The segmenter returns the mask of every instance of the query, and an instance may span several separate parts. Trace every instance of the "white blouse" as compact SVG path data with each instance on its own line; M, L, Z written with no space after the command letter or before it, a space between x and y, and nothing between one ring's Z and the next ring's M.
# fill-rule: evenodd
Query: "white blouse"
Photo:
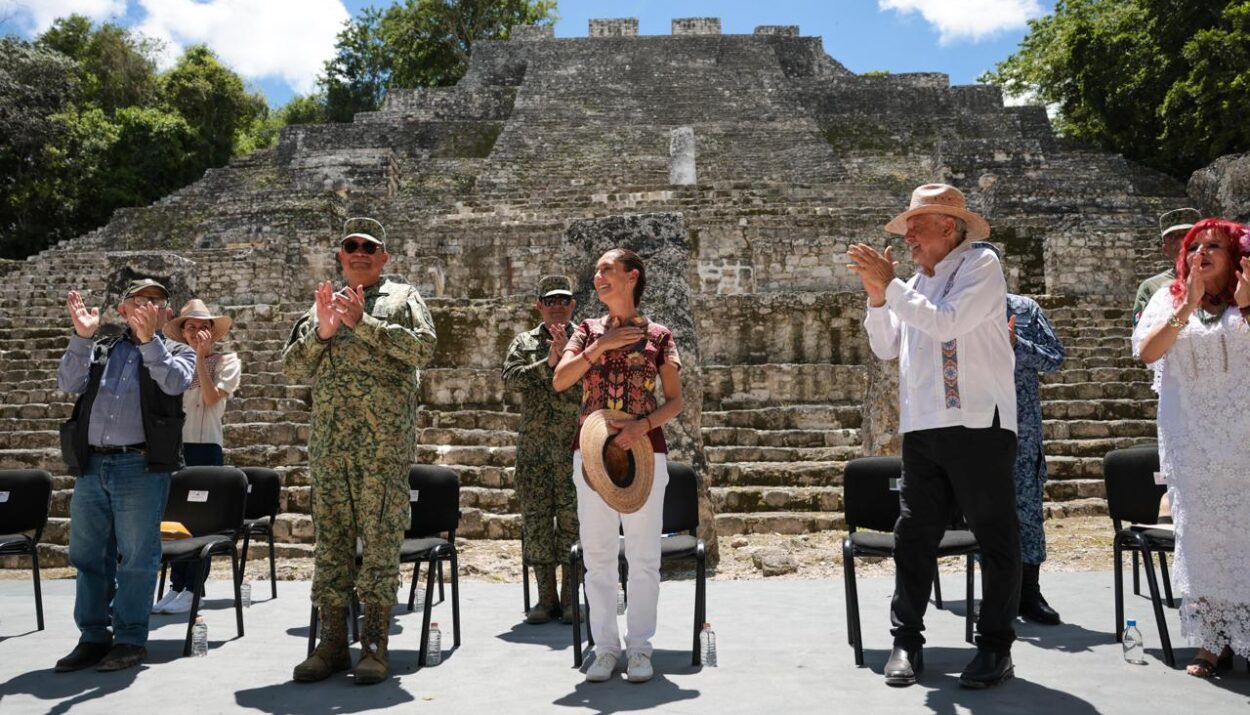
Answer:
M997 410L1001 428L1017 431L1016 395L1014 381L1014 357L1006 317L1006 285L1001 264L993 252L964 241L935 266L933 277L919 272L906 282L896 278L887 286L885 306L868 307L865 325L873 352L881 359L900 358L900 433L954 426L990 428Z
M183 433L183 443L207 443L224 445L222 421L226 407L227 398L209 406L204 405L197 367L196 375L191 387L183 393L183 407L185 414ZM236 353L219 354L210 355L208 359L210 373L216 386L227 393L227 397L237 389L240 383L241 371L241 363Z

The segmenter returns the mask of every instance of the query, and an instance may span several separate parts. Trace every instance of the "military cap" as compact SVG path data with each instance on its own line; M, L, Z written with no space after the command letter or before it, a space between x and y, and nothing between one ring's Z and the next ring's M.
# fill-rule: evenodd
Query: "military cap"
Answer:
M386 232L381 223L374 219L365 217L348 218L344 225L344 236L340 240L340 244L350 238L358 238L384 247ZM355 230L348 230L353 226L359 226L363 223L363 228ZM375 236L380 233L380 239Z
M1181 208L1166 212L1159 217L1160 236L1165 237L1174 232L1187 232L1196 223L1203 218L1198 210L1191 208Z
M127 299L146 288L155 288L160 290L167 300L170 294L168 289L163 285L155 280L150 278L133 279L128 285L123 294L123 299Z
M572 296L572 284L568 277L561 275L549 275L541 278L538 285L538 296L542 298L553 295L559 295Z

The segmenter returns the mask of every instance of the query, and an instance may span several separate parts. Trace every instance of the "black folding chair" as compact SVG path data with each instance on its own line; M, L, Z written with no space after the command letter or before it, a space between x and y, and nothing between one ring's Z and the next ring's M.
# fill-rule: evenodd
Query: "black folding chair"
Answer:
M281 477L275 470L257 467L244 467L241 471L246 475L248 483L239 579L242 584L247 564L250 539L253 535L266 537L268 542L271 591L271 597L276 599L276 558L273 531L279 507L279 499L281 487Z
M242 533L247 495L247 476L241 471L232 467L212 466L196 466L182 469L172 475L164 520L181 522L191 534L191 538L162 542L162 563L158 593L163 592L168 565L177 561L194 561L192 606L189 614L183 656L191 655L192 631L201 602L202 586L210 570L212 556L229 555L232 567L235 611L238 637L243 637L244 631L240 586L240 567L236 542Z
M862 634L854 562L858 556L893 557L896 546L893 530L900 514L899 494L895 485L902 474L902 461L898 456L856 458L847 464L843 479L843 505L848 531L842 545L847 615L848 643L853 647L856 666L864 665ZM938 547L938 557L962 556L966 558L966 594L965 637L968 642L973 642L975 559L979 552L979 546L972 532L961 529L949 529L943 535ZM936 606L941 607L939 577L935 575Z
M1114 450L1105 454L1103 468L1108 511L1115 529L1113 540L1114 572L1115 628L1116 640L1121 641L1124 624L1124 607L1122 554L1127 551L1141 554L1165 662L1175 668L1175 660L1166 623L1153 557L1158 553L1166 579L1165 553L1175 551L1175 535L1172 529L1158 528L1160 503L1167 486L1155 484L1154 475L1160 468L1157 446L1147 445ZM1165 580L1168 603L1172 602L1170 581Z
M39 564L38 545L48 518L53 479L45 470L0 470L0 556L27 555L31 556L31 563L38 631L44 629L44 621ZM22 532L34 532L30 536Z
M706 618L706 551L704 541L697 536L699 521L698 496L698 475L690 466L675 462L667 462L669 480L664 496L661 545L661 561L694 558L696 567L696 580L692 640L692 665L698 666L702 664L699 636ZM570 550L569 578L573 591L569 602L573 604L572 630L574 666L580 668L583 662L581 610L575 606L579 600L578 587L584 581L585 571L582 550L578 541ZM624 539L621 537L618 560L623 574L628 567L625 557ZM587 624L587 640L593 647L593 641ZM584 601L588 618L590 605Z
M453 649L461 645L458 573L458 556L455 545L455 536L460 517L459 502L459 481L456 472L446 467L433 465L413 465L410 470L409 479L412 520L401 547L400 562L413 564L407 608L414 611L416 590L422 561L428 564L418 665L425 666L433 599L434 580L437 572L440 603L444 600L441 562L449 561L453 624Z

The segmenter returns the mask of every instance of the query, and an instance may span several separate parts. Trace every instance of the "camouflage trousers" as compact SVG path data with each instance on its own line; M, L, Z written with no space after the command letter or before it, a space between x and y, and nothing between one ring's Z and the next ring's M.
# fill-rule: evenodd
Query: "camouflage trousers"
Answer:
M578 538L578 528L576 490L570 476L572 468L571 452L563 450L568 455L567 464L546 464L541 468L528 468L519 463L516 473L516 489L520 503L524 526L524 559L533 566L567 564L569 551Z
M319 608L347 606L354 586L361 603L394 604L399 580L399 555L404 535L411 518L408 483L408 464L381 462L346 456L321 458L311 463L313 513L316 541L314 555L315 566L311 596L313 604ZM356 548L358 538L362 544L362 562L357 571Z

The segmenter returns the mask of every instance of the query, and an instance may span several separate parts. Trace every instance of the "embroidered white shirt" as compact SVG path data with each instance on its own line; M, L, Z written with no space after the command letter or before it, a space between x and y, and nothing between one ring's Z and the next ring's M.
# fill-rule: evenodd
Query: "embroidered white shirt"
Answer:
M1006 285L1001 264L990 249L973 247L965 240L935 266L933 277L919 271L906 282L896 278L887 286L885 306L868 307L865 325L873 352L881 359L899 358L900 433L954 426L990 428L997 409L1001 428L1017 431L1017 417L1014 381L1014 356L1006 320Z

